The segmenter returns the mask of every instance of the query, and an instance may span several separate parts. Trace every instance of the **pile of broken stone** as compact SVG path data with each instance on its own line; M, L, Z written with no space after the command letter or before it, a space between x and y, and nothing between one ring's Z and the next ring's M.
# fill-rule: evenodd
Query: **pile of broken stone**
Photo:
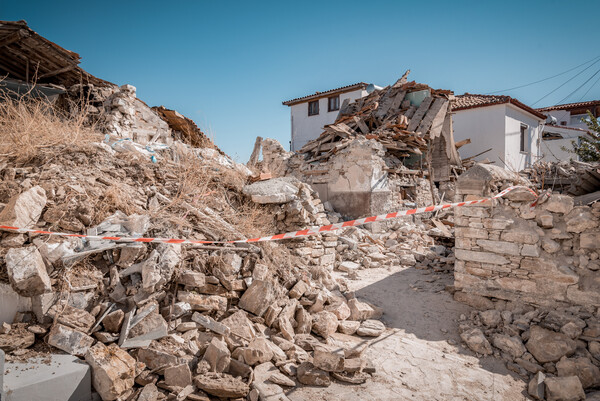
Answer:
M528 394L536 400L586 400L585 391L593 391L587 394L587 399L598 399L600 392L593 392L594 388L600 387L600 323L598 311L594 307L544 308L535 308L530 305L517 302L509 302L501 300L493 301L487 298L462 292L456 292L455 297L458 301L469 304L480 311L471 311L470 316L461 315L459 325L461 337L470 349L480 355L493 355L504 360L509 370L513 371L529 381Z
M299 384L328 386L333 379L355 384L364 382L375 370L363 356L370 339L379 336L386 327L377 319L383 314L379 308L357 299L327 272L320 272L320 264L293 264L296 260L284 243L269 243L258 246L222 247L185 246L173 244L137 244L5 232L0 240L0 280L9 283L15 295L30 306L30 311L18 313L12 324L3 324L0 333L0 348L7 353L7 360L47 353L65 352L82 358L91 366L93 386L103 400L128 399L208 400L214 397L237 399L245 397L254 400L272 395L285 400L284 388ZM92 168L97 159L116 169L118 163L128 164L107 152L96 159L87 159L86 170L77 163L45 169L10 169L11 184L1 188L1 194L14 193L0 212L0 225L44 230L57 229L105 236L186 235L189 231L154 226L156 207L168 194L164 189L145 183L144 188L125 175L122 182L130 184L137 212L129 215L118 210L95 226L91 198L106 190L107 177ZM280 211L280 227L324 223L325 215L309 186L296 183L292 201L275 205ZM203 232L208 238L235 234L235 222L221 220L214 209L194 209L188 204L186 210L195 216L213 216L212 225ZM177 182L177 177L146 161L135 171L131 165L119 165L120 169L142 179L155 175L165 180ZM80 177L76 183L59 182L52 173L72 175L89 170L96 178ZM70 200L75 202L65 209L59 206Z

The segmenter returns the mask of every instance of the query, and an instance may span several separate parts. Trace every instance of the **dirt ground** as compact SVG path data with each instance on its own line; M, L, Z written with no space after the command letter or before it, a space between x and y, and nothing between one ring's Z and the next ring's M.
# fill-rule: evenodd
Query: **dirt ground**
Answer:
M387 328L383 335L372 341L365 355L372 360L377 370L372 379L361 385L346 385L336 381L328 388L306 387L297 387L286 392L291 401L350 400L382 401L387 400L475 400L479 401L496 400L525 401L525 383L517 376L506 369L502 361L489 357L479 359L461 343L458 330L458 321L461 314L469 315L470 308L453 300L452 296L444 290L446 285L452 284L452 275L411 268L395 267L391 269L359 270L359 280L349 280L350 288L361 298L384 308L383 320Z

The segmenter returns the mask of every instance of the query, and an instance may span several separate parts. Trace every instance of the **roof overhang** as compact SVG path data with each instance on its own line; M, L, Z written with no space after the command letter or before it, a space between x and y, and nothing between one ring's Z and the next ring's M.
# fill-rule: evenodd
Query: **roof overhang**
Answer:
M329 97L333 95L344 93L361 89L365 89L369 84L362 82L354 84L334 89L322 92L317 92L311 95L306 96L282 102L282 104L288 106L292 106L297 104L319 99L326 97Z
M464 107L453 108L452 111L458 111L478 108L495 106L505 104L510 104L536 117L536 119L544 121L546 120L547 116L534 109L515 99L511 98L499 102L478 104Z

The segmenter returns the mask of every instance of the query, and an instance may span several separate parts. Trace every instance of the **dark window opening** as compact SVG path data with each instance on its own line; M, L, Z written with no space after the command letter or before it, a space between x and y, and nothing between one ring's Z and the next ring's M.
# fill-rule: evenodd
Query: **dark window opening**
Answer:
M313 101L310 101L308 104L308 116L318 115L319 113L319 101L317 100Z
M340 106L340 101L339 96L334 96L336 97L332 97L328 98L328 111L330 112L339 110Z
M521 152L525 152L526 150L526 141L527 125L523 125L523 123L520 127L520 150Z

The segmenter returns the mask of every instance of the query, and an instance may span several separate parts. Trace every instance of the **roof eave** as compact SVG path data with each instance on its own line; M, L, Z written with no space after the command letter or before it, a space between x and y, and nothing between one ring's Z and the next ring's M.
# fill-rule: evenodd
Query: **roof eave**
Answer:
M362 82L355 84L344 87L338 88L331 90L318 93L282 102L282 105L290 106L301 103L330 96L339 93L344 93L359 89L365 89L369 84Z

